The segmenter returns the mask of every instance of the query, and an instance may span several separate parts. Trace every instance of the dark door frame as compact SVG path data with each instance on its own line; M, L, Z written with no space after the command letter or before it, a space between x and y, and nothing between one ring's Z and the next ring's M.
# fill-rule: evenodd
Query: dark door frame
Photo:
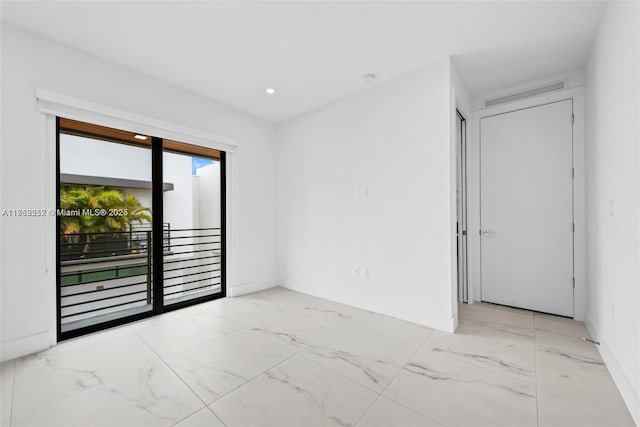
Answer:
M59 235L60 231L60 216L56 215L56 280L57 342L115 327L186 307L220 298L226 297L226 183L226 151L220 151L220 163L221 249L221 292L175 303L164 306L164 286L155 284L163 283L164 268L153 268L152 276L153 296L152 310L102 322L97 324L62 332L61 283L61 256ZM163 166L164 138L152 137L151 147L152 163L152 210L153 214L152 231L152 242L163 242L164 238L163 221L164 202L163 197ZM60 117L56 117L56 211L60 210ZM158 266L164 266L163 243L159 245L152 245L152 264Z
M457 218L456 236L457 246L457 254L458 302L468 303L469 297L469 272L468 249L468 200L467 165L467 122L460 110L456 108L456 115L460 122L460 126L456 129L459 133L460 139L456 138L457 150L459 157L456 167L456 171L457 177L461 178L456 187L458 193L459 203L456 214Z

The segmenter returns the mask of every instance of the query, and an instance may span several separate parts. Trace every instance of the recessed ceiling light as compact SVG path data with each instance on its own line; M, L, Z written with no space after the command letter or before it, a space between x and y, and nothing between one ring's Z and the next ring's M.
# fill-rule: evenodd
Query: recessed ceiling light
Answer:
M146 140L147 138L147 136L138 134L135 134L134 137L135 139L142 140Z
M371 83L375 81L378 75L370 73L372 74L367 74L363 75L362 79L364 83Z
M274 88L270 87L265 90L265 91L268 95L272 95L276 92Z

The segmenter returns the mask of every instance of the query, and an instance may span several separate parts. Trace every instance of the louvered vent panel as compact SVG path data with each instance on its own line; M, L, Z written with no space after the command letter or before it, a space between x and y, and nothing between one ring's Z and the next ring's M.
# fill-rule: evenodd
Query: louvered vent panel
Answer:
M485 100L484 107L489 107L535 96L564 89L566 86L566 81L561 81L548 84L534 88L490 99Z

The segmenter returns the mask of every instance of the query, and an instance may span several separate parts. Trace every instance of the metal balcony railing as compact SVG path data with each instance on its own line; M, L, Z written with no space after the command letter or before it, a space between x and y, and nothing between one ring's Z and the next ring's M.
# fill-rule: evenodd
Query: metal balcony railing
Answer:
M73 329L74 323L83 326L101 321L105 318L123 317L130 310L151 310L153 294L152 234L150 229L138 228L124 232L77 234L61 234L60 239L61 265L60 273L61 299L60 303L62 328ZM172 229L165 223L165 236L163 240L164 262L164 278L163 289L165 305L221 291L221 228Z
M165 304L191 298L192 295L219 291L221 284L221 228L198 228L196 229L173 229L169 246L165 245L164 269L164 292Z

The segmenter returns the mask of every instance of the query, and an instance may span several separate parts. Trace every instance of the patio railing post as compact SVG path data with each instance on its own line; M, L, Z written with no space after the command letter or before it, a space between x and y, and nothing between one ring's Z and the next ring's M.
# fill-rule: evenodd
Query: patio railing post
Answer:
M147 296L147 305L152 303L152 262L151 239L151 231L146 231L147 246L146 250L147 254Z

